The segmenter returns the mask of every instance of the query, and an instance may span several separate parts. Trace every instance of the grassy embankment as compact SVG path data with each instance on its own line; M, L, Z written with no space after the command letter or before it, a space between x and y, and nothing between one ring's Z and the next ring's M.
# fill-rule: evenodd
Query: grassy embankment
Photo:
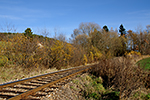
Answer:
M145 69L148 70L150 70L150 57L148 58L146 58L141 60L136 63L140 65L138 66L140 66Z
M122 60L116 59L110 59L101 61L93 71L92 73L95 77L101 77L103 81L102 83L96 82L97 78L95 80L92 76L92 81L90 82L92 85L87 87L89 88L84 90L83 95L86 99L90 99L91 98L95 100L100 99L102 99L107 100L105 99L117 100L121 99L122 100L130 99L135 100L135 99L148 100L150 99L150 96L149 91L150 93L149 86L149 72L148 72L144 70L139 66L134 66L134 62L133 64L130 59L123 58ZM99 92L97 89L92 87L96 87L100 84L101 84L104 89L100 88L104 91L103 92ZM91 91L90 88L91 86L92 88L92 89ZM146 60L147 62L149 61L147 60ZM147 68L146 66L147 70L149 67ZM116 98L111 98L114 97Z

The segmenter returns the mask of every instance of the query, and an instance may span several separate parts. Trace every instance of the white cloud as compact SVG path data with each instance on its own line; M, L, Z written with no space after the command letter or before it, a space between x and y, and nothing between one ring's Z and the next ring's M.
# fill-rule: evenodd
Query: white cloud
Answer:
M150 13L150 11L148 10L138 10L140 11L129 12L125 13L130 15L141 14L145 14Z
M22 12L35 13L39 13L43 11L41 10L35 9L31 9L23 7L18 7L20 6L14 7L4 6L0 6L0 9L2 10L9 11L18 12Z
M22 18L14 16L8 15L0 15L0 18L3 18L15 20L24 20Z

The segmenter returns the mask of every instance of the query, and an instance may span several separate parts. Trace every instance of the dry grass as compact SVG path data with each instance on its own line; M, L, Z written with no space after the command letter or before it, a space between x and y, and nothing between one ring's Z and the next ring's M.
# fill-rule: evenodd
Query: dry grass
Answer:
M120 99L127 98L129 98L132 92L140 88L146 88L144 87L149 86L148 80L149 76L148 77L149 72L145 71L138 66L133 65L133 62L132 64L131 59L122 58L114 58L116 59L111 59L101 60L98 66L94 69L93 70L93 74L97 75L102 77L104 81L103 83L104 87L108 89L109 88L113 89L120 92Z
M30 77L43 74L56 71L58 70L56 68L48 69L44 69L44 67L38 68L26 69L19 66L10 66L6 68L5 67L1 67L0 70L0 74L1 72L0 77L0 84L8 82L17 80Z
M58 69L56 68L51 68L47 69L47 68L42 66L41 64L41 66L37 68L38 67L27 68L21 67L21 64L20 66L10 65L8 66L0 67L0 84L8 82L17 80L30 77L43 74L49 73L51 72L58 71ZM68 68L72 68L72 66L69 66L62 68L62 70ZM92 64L88 64L86 65L90 65ZM82 66L84 65L79 65Z

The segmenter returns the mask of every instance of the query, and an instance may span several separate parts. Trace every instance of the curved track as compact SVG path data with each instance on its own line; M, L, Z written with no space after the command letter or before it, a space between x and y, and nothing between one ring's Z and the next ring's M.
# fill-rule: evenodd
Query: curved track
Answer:
M61 83L61 84L66 82L68 78L69 78L78 74L86 71L94 67L96 65L91 65L87 66L82 66L68 69L54 72L37 76L24 79L7 83L3 84L0 85L0 99L6 99L11 100L30 99L39 100L41 96L46 96L48 92L50 92L53 90L49 89L47 92L47 87L51 88L55 88L55 84Z

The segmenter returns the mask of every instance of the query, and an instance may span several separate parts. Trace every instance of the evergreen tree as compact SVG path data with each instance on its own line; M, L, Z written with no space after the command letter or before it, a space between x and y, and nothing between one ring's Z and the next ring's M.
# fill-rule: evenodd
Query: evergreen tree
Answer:
M24 35L27 36L31 37L33 32L32 33L30 28L27 28L25 31Z
M108 27L106 26L107 25L103 26L103 28L107 33L109 31Z
M119 28L120 28L119 31L121 34L121 36L119 37L121 41L122 47L118 53L118 56L120 56L124 55L127 47L126 46L127 41L126 37L126 33L125 29L122 24L121 24Z
M119 31L121 34L121 36L125 35L126 33L125 29L122 24L121 24L119 28L120 28Z

